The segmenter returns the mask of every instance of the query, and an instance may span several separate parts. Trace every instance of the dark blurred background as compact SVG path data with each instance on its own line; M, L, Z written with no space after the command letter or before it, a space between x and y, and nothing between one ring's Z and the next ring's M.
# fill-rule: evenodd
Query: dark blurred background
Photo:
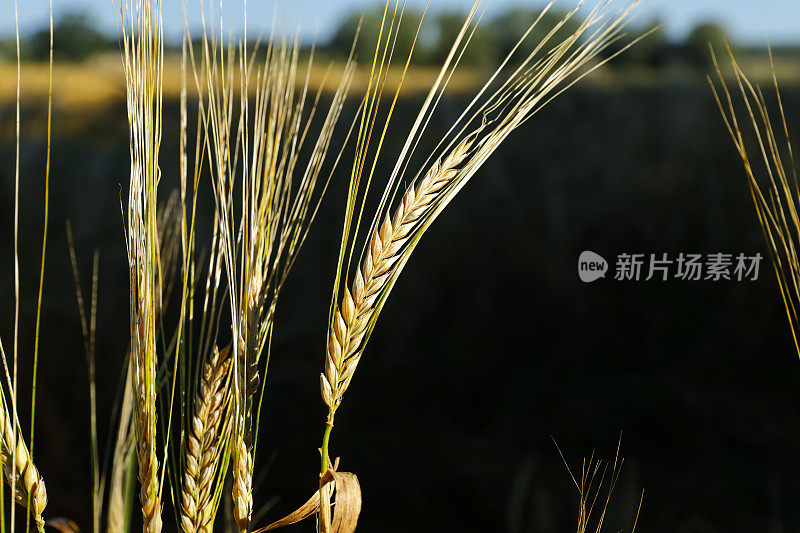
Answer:
M575 472L591 452L612 460L621 434L625 463L606 526L608 531L630 530L642 488L645 492L639 532L799 532L800 462L800 370L773 274L765 261L758 282L616 282L610 277L590 285L578 280L576 265L579 252L589 249L613 261L618 253L766 253L738 157L726 133L706 81L708 40L720 46L727 34L724 25L704 22L679 40L658 32L602 73L565 94L510 137L427 234L393 292L338 416L331 449L360 480L365 495L360 531L479 531L556 533L574 528L578 498L556 443ZM127 124L122 89L93 104L77 104L56 92L49 235L38 387L35 456L50 493L49 516L68 516L90 530L89 428L87 374L65 234L65 220L71 219L84 286L88 290L92 250L100 250L100 270L97 372L101 444L105 449L128 336L128 287L120 199L125 197L128 168ZM279 304L257 460L256 508L267 506L261 525L290 511L308 497L314 488L325 412L317 391L344 199L345 174L338 174ZM20 248L22 271L21 383L29 383L42 220L45 109L37 92L23 93L22 114ZM14 106L7 98L0 109L1 280L0 333L9 351L13 320ZM118 45L86 12L72 12L56 21L56 58L89 72ZM536 12L495 10L464 63L478 77L499 60ZM166 103L162 160L164 197L177 186L178 106L174 98ZM799 49L786 44L776 47L788 119L800 121L800 86L795 84ZM460 16L437 11L417 61L421 66L438 62ZM410 93L400 104L385 153L387 167L403 141L423 96ZM425 140L431 148L469 100L459 93L444 100ZM357 16L345 17L321 50L324 62L348 50ZM32 31L23 35L23 67L38 68L47 52L46 33ZM765 47L733 42L744 63L764 74ZM657 23L639 21L634 35ZM353 117L356 102L351 100L343 116ZM19 414L27 429L26 401ZM7 41L4 57L14 60Z

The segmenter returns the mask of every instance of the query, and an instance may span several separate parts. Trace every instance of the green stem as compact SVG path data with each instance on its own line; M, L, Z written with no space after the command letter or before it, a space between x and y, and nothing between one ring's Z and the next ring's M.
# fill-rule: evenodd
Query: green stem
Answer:
M327 462L330 435L333 428L334 415L333 412L329 412L326 423L325 431L323 437L321 452L321 465L320 476L324 475L327 471L328 461Z

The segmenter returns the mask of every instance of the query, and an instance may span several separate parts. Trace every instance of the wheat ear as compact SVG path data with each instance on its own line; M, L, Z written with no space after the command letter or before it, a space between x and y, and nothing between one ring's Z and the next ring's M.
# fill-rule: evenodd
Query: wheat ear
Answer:
M381 225L375 227L371 235L365 256L356 272L351 288L346 289L329 338L325 371L321 376L322 396L331 413L335 411L348 387L361 356L362 342L370 329L379 298L387 284L391 282L391 272L401 258L400 253L413 235L414 230L437 199L438 193L458 175L458 170L470 151L470 142L462 142L443 160L435 162L421 180L408 188L393 216L386 215Z
M214 347L211 355L204 364L199 386L195 396L194 411L191 422L191 427L186 439L185 462L186 467L182 492L181 515L181 526L185 532L211 532L213 525L213 491L217 470L217 466L227 432L224 414L230 399L230 390L228 386L231 366L230 349L226 348L221 351Z
M45 484L43 479L31 458L27 447L19 432L15 435L14 430L5 400L0 401L0 410L2 410L2 445L0 451L4 473L7 481L14 489L15 501L26 508L30 497L30 509L33 513L39 531L43 531L44 521L42 514L48 502ZM16 452L14 452L14 443L16 439Z
M559 29L580 11L580 4L571 11L545 36L507 79L491 92L516 48L509 55L443 138L423 168L422 179L407 188L398 207L390 217L394 197L421 137L473 32L480 1L476 1L437 79L422 107L386 186L351 283L347 280L363 211L391 113L382 129L371 168L367 170L369 138L376 120L375 112L362 112L362 129L368 132L360 140L352 173L337 275L334 285L324 371L321 377L321 394L329 410L321 448L321 476L327 472L328 447L335 413L350 382L385 301L423 233L511 132L520 126L554 98L621 52L596 60L610 45L619 39L632 11L639 2L635 1L615 13L610 2L600 0L572 34L560 41L554 39ZM369 109L380 97L379 84L368 90ZM522 44L551 7L550 3L521 39ZM382 61L376 68L380 77L386 66ZM323 511L327 505L322 497L320 507ZM363 191L358 190L362 181L367 181ZM393 34L390 26L387 48ZM376 48L376 61L381 47Z
M162 289L161 285L157 201L160 176L159 157L162 129L163 35L160 0L120 0L123 64L126 86L129 128L131 168L127 216L127 249L129 266L131 355L133 368L134 422L136 436L143 529L144 533L159 533L161 529L161 481L157 452L156 375L157 369L156 322L161 309Z
M136 419L138 466L140 487L140 498L144 523L143 528L144 533L159 533L161 529L161 512L160 489L158 473L158 462L155 451L155 433L156 419L154 411L155 405L150 399L155 399L155 380L150 378L147 365L137 363L137 408Z

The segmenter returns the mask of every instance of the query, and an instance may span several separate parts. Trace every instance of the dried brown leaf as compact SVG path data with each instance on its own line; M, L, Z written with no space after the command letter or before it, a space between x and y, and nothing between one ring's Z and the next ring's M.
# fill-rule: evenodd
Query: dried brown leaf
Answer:
M360 513L362 500L360 485L355 474L347 472L338 472L338 458L332 466L328 460L329 466L328 471L320 480L320 488L298 509L281 519L263 528L257 530L252 533L262 533L300 522L319 513L320 517L319 523L320 531L327 533L351 533L355 531ZM335 495L333 503L320 508L321 494L325 501L330 502L331 497ZM330 506L334 507L332 520L330 514Z

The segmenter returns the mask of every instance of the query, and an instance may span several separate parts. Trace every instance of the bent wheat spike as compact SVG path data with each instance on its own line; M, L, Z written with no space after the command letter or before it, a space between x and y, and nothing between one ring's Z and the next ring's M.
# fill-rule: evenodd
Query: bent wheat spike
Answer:
M38 529L43 532L44 524L42 514L48 501L44 480L31 459L28 449L18 431L16 437L16 453L14 453L14 444L15 438L14 429L4 399L0 399L0 407L2 419L2 444L0 451L4 474L9 485L14 487L14 499L21 505L27 507L30 497L30 509L33 513Z
M186 468L182 493L181 516L181 526L185 532L212 532L214 512L212 500L214 484L223 443L226 439L227 425L223 417L230 398L228 385L231 365L230 348L226 348L220 351L215 347L204 365L199 387L195 396L194 413L191 422L191 428L186 440L185 460Z
M479 20L480 0L475 1L417 117L384 189L356 267L351 268L365 205L394 106L381 126L375 129L382 88L380 81L389 66L381 49L391 50L395 21L387 0L383 21L390 25L383 45L380 35L372 67L378 74L370 79L359 126L364 133L359 137L350 183L337 271L330 310L324 372L320 377L321 394L328 411L321 449L320 480L329 470L327 455L335 414L350 383L383 306L399 276L425 231L508 136L557 96L636 42L604 57L598 57L619 38L639 0L635 0L615 13L612 1L599 0L571 34L562 39L557 38L557 31L580 11L580 3L537 43L532 51L503 83L504 68L520 46L515 47L442 139L422 167L422 179L408 187L393 214L394 199L415 151L437 105ZM330 529L326 519L330 496L320 483L319 530L325 533ZM551 6L551 1L521 39L520 44L529 36ZM373 154L369 152L372 130L382 131ZM395 13L400 3L395 1Z
M438 193L458 175L458 168L469 154L471 143L465 142L459 145L441 162L437 161L418 184L409 187L403 197L401 203L392 217L387 214L382 224L373 231L365 256L356 274L350 290L346 289L329 340L325 371L321 378L322 395L327 407L335 411L348 387L361 357L362 342L372 322L376 303L386 285L391 279L391 272L400 259L400 252L413 235L415 229L434 205Z

